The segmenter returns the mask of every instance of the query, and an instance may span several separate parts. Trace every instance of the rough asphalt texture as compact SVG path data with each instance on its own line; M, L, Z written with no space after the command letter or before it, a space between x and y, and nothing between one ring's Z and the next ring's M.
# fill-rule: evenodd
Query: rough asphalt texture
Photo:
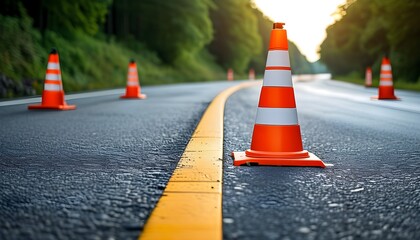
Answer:
M420 107L420 94L397 91L397 95L403 99L399 102L372 102L368 97L376 94L377 89L366 89L357 86L329 81L296 83L295 90L300 124L305 148L333 166L325 169L293 167L233 167L230 151L249 149L260 89L256 87L239 91L229 99L225 110L224 177L223 193L224 239L420 239ZM393 104L402 105L416 105L419 111L396 110ZM321 93L327 89L333 95L329 96L306 91L308 87Z
M160 196L203 112L209 103L220 91L233 84L225 82L213 83L185 84L142 88L148 96L148 100L120 100L117 95L90 98L68 101L69 104L76 104L78 109L74 111L28 111L26 104L0 108L0 239L136 239Z

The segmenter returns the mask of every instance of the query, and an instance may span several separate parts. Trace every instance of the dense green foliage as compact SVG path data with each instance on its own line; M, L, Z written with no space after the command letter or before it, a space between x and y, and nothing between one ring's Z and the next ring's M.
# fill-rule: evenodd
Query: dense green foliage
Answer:
M229 1L221 0L215 0L216 8L212 11L211 18L215 27L215 39L210 45L210 51L215 55L218 62L226 68L232 67L235 71L244 71L246 68L252 57L262 51L262 40L258 32L257 17L253 13L249 0L233 0Z
M15 79L21 77L25 78L36 75L39 68L38 60L39 48L38 43L40 39L40 35L31 28L32 21L26 16L21 19L0 15L0 50L1 72Z
M168 1L164 0L145 0L141 1L125 0L119 0L113 5L114 11L114 15L112 20L112 25L121 27L116 27L113 33L120 38L125 38L128 36L132 36L136 39L147 44L150 48L155 50L161 59L168 63L172 63L186 55L193 55L199 51L212 40L213 29L211 21L208 17L211 4L210 0L191 1L187 0Z
M224 79L227 68L234 68L236 78L246 78L249 67L255 68L258 74L263 74L269 36L273 23L253 6L250 0L202 0L198 1L184 0L93 0L89 1L77 0L2 0L0 6L0 97L26 95L33 94L32 88L41 93L48 52L53 46L59 50L65 91L80 91L124 86L128 61L132 58L137 59L142 84L156 84L186 81L201 81ZM311 73L311 65L292 42L290 44L290 53L293 71L297 73Z
M416 0L349 0L346 5L342 6L339 13L341 17L339 21L332 25L327 30L327 37L321 46L321 60L326 64L333 74L340 75L344 75L356 72L362 77L366 66L374 66L374 73L378 74L379 70L379 66L382 56L386 55L390 56L393 67L394 76L397 81L420 82L420 49L418 45L420 34L420 2Z

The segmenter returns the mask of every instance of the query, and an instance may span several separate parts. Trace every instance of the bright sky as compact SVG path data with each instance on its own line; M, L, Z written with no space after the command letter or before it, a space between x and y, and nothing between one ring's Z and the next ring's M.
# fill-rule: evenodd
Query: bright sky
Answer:
M285 28L287 31L289 40L295 43L303 54L306 55L307 59L312 62L319 59L318 50L320 45L326 36L325 29L335 21L333 14L339 5L344 4L347 0L254 0L257 7L267 16L276 22L282 22L286 23Z

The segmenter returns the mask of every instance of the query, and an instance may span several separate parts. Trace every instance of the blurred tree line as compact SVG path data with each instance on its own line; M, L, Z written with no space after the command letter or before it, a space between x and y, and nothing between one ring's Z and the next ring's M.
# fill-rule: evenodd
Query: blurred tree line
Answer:
M184 0L89 0L1 0L0 5L0 69L0 89L2 76L14 80L20 84L33 85L38 93L42 90L43 74L48 51L53 46L57 47L60 53L66 90L76 91L120 86L124 86L126 65L129 58L134 57L139 61L139 70L143 84L153 84L183 81L199 81L225 78L226 69L233 68L237 76L245 78L249 68L253 68L261 75L264 70L269 36L273 23L259 11L250 0L202 0L198 1ZM290 55L294 73L312 73L311 65L294 44L290 43ZM11 95L0 91L0 95Z
M363 76L366 66L374 66L374 69L378 75L380 62L384 55L388 55L391 59L394 75L394 79L410 82L416 82L420 83L420 49L419 45L420 31L420 1L416 0L348 0L346 4L340 7L338 13L341 18L327 29L327 37L320 47L321 60L329 67L333 74L344 75L356 72Z

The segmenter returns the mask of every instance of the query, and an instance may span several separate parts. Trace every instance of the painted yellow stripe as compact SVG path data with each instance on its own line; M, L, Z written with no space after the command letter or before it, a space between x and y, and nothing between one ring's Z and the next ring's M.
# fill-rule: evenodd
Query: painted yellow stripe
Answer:
M209 239L213 240L222 239L222 176L223 154L223 124L224 106L228 97L236 91L243 88L261 84L261 81L253 81L240 84L227 89L220 93L211 103L204 114L193 134L187 146L156 207L152 213L146 224L143 232L139 239L143 240L156 239L180 239L184 240L191 239L198 239L202 240Z

